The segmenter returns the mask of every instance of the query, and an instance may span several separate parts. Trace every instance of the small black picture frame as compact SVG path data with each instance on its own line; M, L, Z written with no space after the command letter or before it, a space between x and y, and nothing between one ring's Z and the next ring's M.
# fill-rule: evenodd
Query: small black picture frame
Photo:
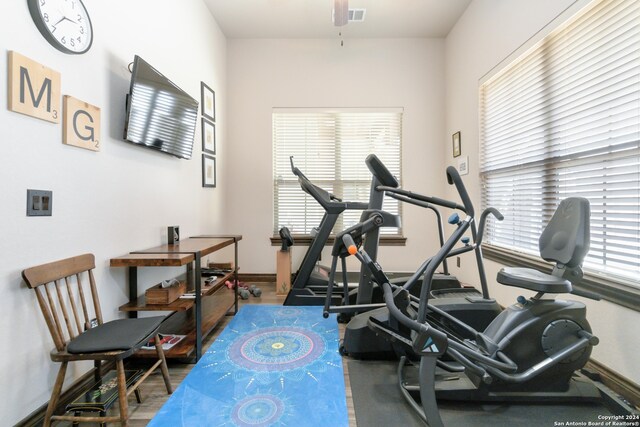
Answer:
M453 157L459 157L461 154L461 135L460 130L452 135L453 153Z
M215 92L207 85L201 81L201 112L202 116L207 118L215 123Z
M202 152L205 153L215 155L216 153L216 139L215 124L209 120L203 117L201 121Z
M216 159L212 156L206 154L202 154L202 187L216 188Z

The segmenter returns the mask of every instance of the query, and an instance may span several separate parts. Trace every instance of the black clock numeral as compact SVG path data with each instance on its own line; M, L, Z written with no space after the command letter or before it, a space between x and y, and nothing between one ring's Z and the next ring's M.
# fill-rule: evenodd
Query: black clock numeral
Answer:
M46 0L40 0L40 4L41 8L43 6L45 6Z
M64 44L66 44L66 37L64 36L59 40Z
M47 13L46 12L43 16L43 17L46 23L47 22L48 24L49 20L49 17Z
M77 16L77 21L80 22L82 21L82 17L79 13Z
M70 41L70 45L73 47L75 47L75 43L73 38L71 38Z
M75 6L75 2L72 1L72 8L73 10Z
M80 33L83 34L84 34L84 28L82 25L80 28Z
M81 41L81 37L78 37L77 40L79 44L83 43Z

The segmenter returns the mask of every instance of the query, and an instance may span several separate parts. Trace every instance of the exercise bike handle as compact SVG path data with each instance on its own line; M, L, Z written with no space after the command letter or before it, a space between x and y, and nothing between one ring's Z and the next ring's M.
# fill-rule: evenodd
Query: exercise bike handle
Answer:
M469 216L474 217L474 208L465 186L456 168L452 166L448 166L446 170L447 178L449 185L455 185L456 189L458 192L462 201L464 208L464 212Z
M490 213L499 221L503 221L504 217L496 208L490 207L484 210L481 215L478 226L478 232L476 240L476 245L481 245L485 228L486 223L486 219Z

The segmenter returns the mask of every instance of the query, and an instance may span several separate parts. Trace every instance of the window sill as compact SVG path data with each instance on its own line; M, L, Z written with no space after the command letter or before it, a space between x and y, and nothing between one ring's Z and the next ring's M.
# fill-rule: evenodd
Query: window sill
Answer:
M407 238L402 236L380 236L379 243L380 246L405 246ZM311 236L307 235L293 235L294 245L309 246L313 240ZM270 238L271 246L281 246L282 240L279 236L274 236ZM325 246L329 246L333 244L335 240L335 236L330 236L327 240Z
M621 281L591 273L585 272L583 279L575 288L582 289L599 294L602 299L625 307L635 311L640 311L640 289L634 287ZM551 264L527 255L511 251L501 248L485 244L483 247L483 254L486 258L500 263L506 266L525 267L533 268L547 272L551 272L552 268Z

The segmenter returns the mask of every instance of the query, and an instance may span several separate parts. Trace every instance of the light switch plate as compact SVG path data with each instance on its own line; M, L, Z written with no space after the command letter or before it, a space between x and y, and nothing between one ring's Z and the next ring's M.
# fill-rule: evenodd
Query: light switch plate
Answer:
M52 191L46 190L41 190L27 189L27 216L52 216Z

